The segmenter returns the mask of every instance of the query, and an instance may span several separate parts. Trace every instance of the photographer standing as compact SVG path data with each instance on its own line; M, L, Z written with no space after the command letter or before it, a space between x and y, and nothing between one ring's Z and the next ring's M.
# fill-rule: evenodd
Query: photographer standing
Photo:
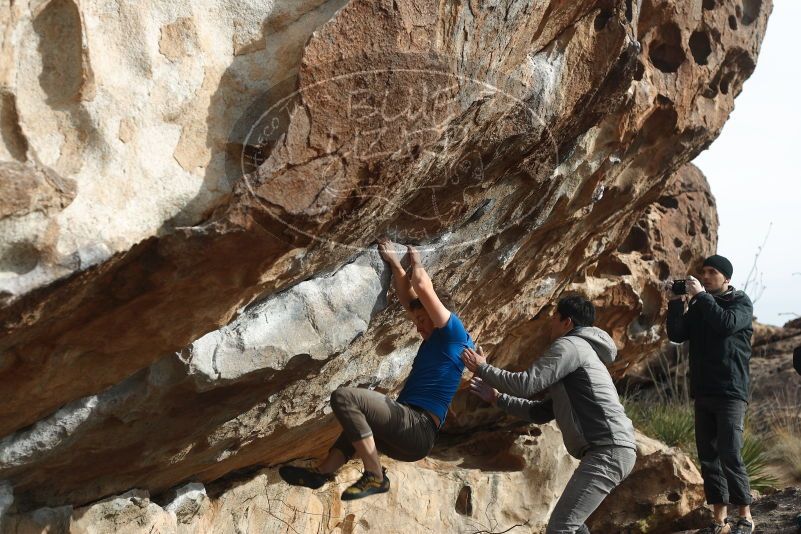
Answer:
M749 392L749 363L751 347L753 304L745 293L729 285L733 270L731 262L723 256L713 255L704 261L700 281L690 275L686 281L686 292L689 302L686 313L684 305L685 298L681 286L674 283L668 308L667 331L670 340L678 344L689 340L689 360L690 392L695 401L695 435L707 503L713 505L715 523L698 532L714 534L730 532L734 534L752 534L754 526L750 511L751 498L748 475L741 455L743 443L744 422ZM737 520L726 518L727 504L739 506Z

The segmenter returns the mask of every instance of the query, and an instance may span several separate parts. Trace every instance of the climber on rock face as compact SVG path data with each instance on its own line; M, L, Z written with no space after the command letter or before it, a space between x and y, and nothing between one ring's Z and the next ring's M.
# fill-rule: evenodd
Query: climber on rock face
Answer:
M617 353L616 345L606 332L593 326L595 310L591 302L577 295L560 299L549 323L550 347L524 372L509 372L489 365L481 352L466 348L462 356L467 368L476 375L470 382L471 393L513 415L541 425L556 418L568 452L581 462L565 488L549 519L546 534L567 533L589 533L585 521L611 491L629 475L636 460L636 445L633 425L625 413L610 375L605 365L613 361ZM549 399L534 402L530 397L547 390Z
M410 273L404 269L392 243L386 239L380 239L378 247L379 253L391 268L394 288L400 302L423 339L413 363L411 371L397 400L383 394L363 388L339 388L331 395L331 405L343 431L321 463L313 469L291 466L282 466L278 472L287 483L317 489L334 478L334 473L356 453L364 463L364 472L361 478L342 493L342 500L351 500L389 491L390 483L379 457L379 452L397 460L412 462L427 457L445 420L449 405L460 383L464 367L460 355L465 348L476 348L457 315L443 304L422 264L419 252L412 247L407 247Z

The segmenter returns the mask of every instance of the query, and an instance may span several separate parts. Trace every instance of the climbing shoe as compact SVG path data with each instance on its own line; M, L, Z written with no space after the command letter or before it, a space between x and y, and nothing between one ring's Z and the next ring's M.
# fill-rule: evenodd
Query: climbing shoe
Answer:
M385 467L382 471L382 477L377 476L371 472L365 471L359 480L349 487L342 493L341 498L343 501L359 499L375 494L384 493L390 490L390 482L386 474Z
M732 530L731 529L731 534L752 534L754 529L753 521L745 517L739 517Z
M321 487L327 482L332 480L336 477L332 474L323 474L313 469L309 469L301 467L291 466L283 466L279 468L279 474L283 480L292 485L297 486L301 486L313 489L317 489Z
M730 527L726 522L720 523L713 522L708 526L697 531L696 530L696 534L726 534L730 533Z

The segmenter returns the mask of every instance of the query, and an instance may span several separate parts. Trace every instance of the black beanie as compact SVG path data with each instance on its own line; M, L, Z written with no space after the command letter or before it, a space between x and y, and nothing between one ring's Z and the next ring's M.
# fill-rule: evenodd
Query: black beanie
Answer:
M722 256L718 255L712 255L703 262L703 266L708 266L712 267L718 271L723 274L726 279L731 279L733 272L733 267L730 261L726 258Z

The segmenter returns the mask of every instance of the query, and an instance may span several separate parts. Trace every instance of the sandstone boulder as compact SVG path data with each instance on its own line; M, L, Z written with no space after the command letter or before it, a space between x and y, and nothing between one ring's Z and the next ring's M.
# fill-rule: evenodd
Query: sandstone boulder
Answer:
M652 276L689 266L714 243L710 199L686 164L717 136L757 58L772 3L765 1L747 4L604 1L435 5L421 0L129 5L55 0L48 2L18 1L0 8L3 31L0 68L3 177L24 175L43 195L0 200L3 269L0 281L0 478L12 485L16 510L82 505L136 488L156 496L187 482L209 484L237 470L321 454L338 432L326 405L329 392L343 384L398 391L418 343L397 305L386 300L387 274L370 245L382 233L420 247L437 288L452 294L464 323L501 367L525 367L545 344L536 318L568 288L582 287L612 311L603 321L624 349L618 375L656 340L662 297L653 295ZM499 418L460 396L446 431L459 438ZM147 525L162 516L144 496L132 495L111 506L121 518L134 505ZM671 215L694 223L696 240L662 229ZM545 517L556 493L539 494L532 517ZM642 248L633 227L645 215L646 246ZM629 261L632 276L614 273L614 264ZM616 300L635 309L623 314L613 311Z

